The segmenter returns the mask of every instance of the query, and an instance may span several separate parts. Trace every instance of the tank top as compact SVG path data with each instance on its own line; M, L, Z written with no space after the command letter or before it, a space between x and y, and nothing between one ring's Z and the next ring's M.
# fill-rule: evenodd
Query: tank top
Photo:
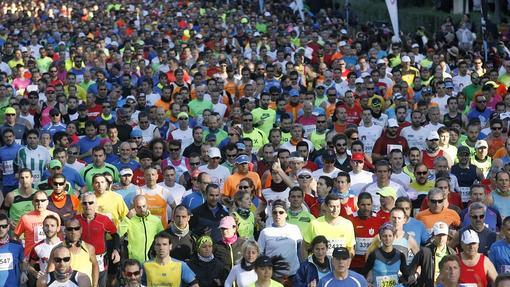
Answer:
M452 121L456 121L460 123L462 123L462 114L460 113L456 113L458 114L454 117L452 117L447 113L446 113L443 118L443 124L447 126Z
M434 167L434 160L438 157L444 156L444 152L443 150L439 150L438 154L435 156L429 156L427 152L423 151L422 154L422 163L426 165L428 169L433 169Z
M477 166L470 164L468 169L462 168L457 164L454 164L451 169L451 173L457 177L458 183L460 187L461 193L461 198L463 203L468 202L470 197L469 192L470 192L470 188L475 181L477 177L476 171L476 167Z
M500 212L501 218L505 218L510 215L510 197L503 196L499 194L497 190L494 191L490 193L493 199L493 206Z
M71 254L71 267L72 269L83 273L87 275L90 279L92 282L92 263L90 260L90 253L87 246L84 242L81 242L80 248L78 253L70 252Z
M48 275L48 281L47 286L50 287L79 287L78 281L77 279L78 271L74 270L71 276L67 281L63 282L59 282L57 281L55 276L55 272L50 272Z
M460 274L459 283L466 283L477 284L478 287L486 287L488 284L488 282L484 267L484 262L485 256L481 253L478 262L473 266L468 266L464 264L463 260L460 260Z
M147 207L151 214L160 217L164 229L168 228L167 211L167 203L165 199L163 198L163 194L162 187L158 186L156 192L157 193L152 195L144 192L143 194L147 201Z
M17 189L13 191L14 196L13 201L9 210L9 218L16 223L18 222L22 215L26 214L29 212L34 210L34 208L32 202L34 193L32 193L29 197L25 198L20 194L19 189Z
M76 211L74 210L72 201L70 196L66 196L65 203L63 207L62 208L58 208L54 203L52 197L49 197L49 201L47 209L56 213L60 215L61 222L64 222L71 218L72 218L76 215Z
M404 232L403 238L395 239L393 243L394 248L398 250L405 255L406 259L406 264L408 265L412 262L413 255L410 248L409 247L409 234L406 232Z
M401 252L399 250L395 249L392 251L393 255L390 259L386 258L380 248L379 248L374 251L375 253L375 259L372 271L373 277L373 281L376 287L394 286L398 286L398 274L400 270L400 266L403 262L400 261L401 256Z

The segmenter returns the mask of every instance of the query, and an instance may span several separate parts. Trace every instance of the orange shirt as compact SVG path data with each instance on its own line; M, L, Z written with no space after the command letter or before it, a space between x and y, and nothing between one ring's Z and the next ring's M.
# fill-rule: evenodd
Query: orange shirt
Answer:
M445 222L448 226L459 227L461 223L460 216L453 210L448 208L444 208L441 213L435 214L431 213L430 209L428 209L421 211L416 215L416 219L422 221L429 232L431 231L434 224L439 221Z
M242 175L237 172L227 177L224 184L223 190L223 194L229 197L231 197L237 192L239 183L242 179L247 177L251 179L253 181L256 188L256 194L259 198L261 195L261 181L259 175L255 172L253 172L249 171L246 175Z
M303 104L299 103L299 104L295 106L289 105L291 104L286 104L284 107L285 111L292 114L293 115L293 119L297 119L298 112L303 109Z
M492 158L495 159L503 158L503 157L507 156L508 153L507 152L505 147L502 147L497 150Z
M493 157L500 148L504 148L506 137L492 138L494 137L488 137L486 140L488 144L489 148L488 151L488 155L491 157Z
M28 256L35 244L42 240L46 239L43 229L43 222L47 215L54 215L58 219L60 225L60 217L57 213L47 210L41 212L34 210L22 216L19 221L14 231L15 236L19 238L19 237L24 234L25 242L24 256Z

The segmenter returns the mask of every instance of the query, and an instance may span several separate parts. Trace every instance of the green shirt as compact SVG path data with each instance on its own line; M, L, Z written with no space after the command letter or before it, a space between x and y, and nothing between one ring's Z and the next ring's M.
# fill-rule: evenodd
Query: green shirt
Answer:
M214 134L216 137L215 145L218 146L222 141L228 137L228 133L224 130L223 129L219 129L215 132L211 132L210 130L204 130L203 135L204 143L206 138L209 134Z
M42 73L47 73L50 67L53 62L53 60L49 57L43 57L45 58L41 58L36 61L38 70Z
M300 230L302 235L303 235L309 230L309 226L312 220L316 219L315 218L310 212L306 210L302 210L298 213L294 213L290 210L289 209L288 215L287 222L291 224L294 224L298 226Z
M263 109L259 107L251 111L253 118L254 123L257 124L260 120L263 123L257 126L260 130L262 130L267 136L273 127L273 125L276 121L276 113L274 110L267 108L269 109Z
M246 218L241 217L237 212L233 212L232 214L236 220L238 224L238 232L239 236L245 238L249 239L253 239L254 237L255 223L255 217L253 213L254 212L250 212L250 215Z
M190 114L194 117L196 117L200 115L202 115L203 111L207 109L213 109L213 104L211 103L213 102L195 99L191 101L190 101L188 105L190 110Z
M481 91L481 86L472 84L465 87L462 92L466 95L466 106L470 106L471 103L476 93Z
M111 164L107 163L104 163L104 166L100 168L95 167L93 163L92 163L90 164L89 164L84 168L80 171L80 174L84 179L86 183L88 191L92 191L93 190L92 185L92 179L95 174L103 173L107 172L113 175L114 182L119 182L120 180L119 172L117 168Z
M21 216L29 212L34 210L34 207L32 203L34 192L35 194L36 190L33 190L33 192L30 196L26 198L20 195L19 189L17 189L12 191L14 196L13 197L13 201L9 209L9 217L11 221L12 221L14 225L17 225L19 220Z
M243 137L250 138L253 142L253 151L255 152L259 150L264 144L268 143L268 139L265 133L261 130L257 128L253 128L253 129L250 133L244 132L243 133Z
M121 236L127 235L129 239L128 252L129 259L135 259L141 262L148 260L148 254L151 246L156 235L163 230L161 218L150 214L144 218L137 215L133 216L131 219L124 217L119 226L119 235Z

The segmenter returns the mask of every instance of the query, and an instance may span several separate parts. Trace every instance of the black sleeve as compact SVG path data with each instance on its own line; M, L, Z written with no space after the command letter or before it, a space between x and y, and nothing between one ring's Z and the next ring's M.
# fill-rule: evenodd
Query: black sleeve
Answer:
M374 264L375 260L375 253L377 249L373 251L369 254L369 255L365 264L365 270L369 271L373 269Z
M409 272L410 268L408 267L407 262L406 255L401 252L400 253L400 271L402 274L402 279L403 277L406 282L409 275L409 274L413 274Z
M113 233L115 234L111 234L112 238L113 245L113 249L117 250L119 253L120 255L121 249L121 242L120 237L118 233Z

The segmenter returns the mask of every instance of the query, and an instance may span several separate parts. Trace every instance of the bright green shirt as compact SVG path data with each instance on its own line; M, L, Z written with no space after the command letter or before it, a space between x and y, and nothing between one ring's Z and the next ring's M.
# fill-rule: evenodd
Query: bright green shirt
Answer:
M36 61L38 70L42 73L47 73L50 67L53 62L53 60L49 57L43 57L45 58L41 58Z
M108 173L112 174L113 178L114 178L114 182L119 182L120 180L119 172L117 168L111 164L107 163L105 163L103 167L99 168L95 167L92 163L83 168L80 172L80 174L84 179L86 183L88 191L92 191L93 190L92 185L92 179L95 174L108 172Z
M204 130L203 135L204 143L206 138L209 134L213 134L216 136L216 140L215 145L218 146L222 141L228 137L228 133L225 130L221 129L217 129L219 130L214 133L213 133L209 130Z
M150 214L144 218L137 215L134 216L130 219L125 217L120 224L119 229L119 235L121 236L127 235L129 239L128 252L129 258L138 260L139 262L143 262L149 259L148 254L151 246L156 235L163 230L161 219L158 217Z
M470 106L471 103L476 93L481 91L481 86L472 84L465 87L462 92L466 95L466 106Z
M191 101L190 101L188 105L190 110L190 114L194 117L196 117L200 115L202 115L203 111L207 109L213 109L213 104L211 103L213 102L195 99Z
M255 152L259 150L264 144L268 143L268 139L265 133L261 130L257 128L253 128L253 129L250 133L244 132L243 133L243 137L250 138L253 142L253 151Z
M237 223L238 223L238 232L239 236L245 238L249 239L253 239L254 237L255 223L255 217L252 211L251 213L250 211L250 215L246 218L241 217L237 212L233 212L232 214L235 218Z
M309 230L310 223L316 218L307 210L302 210L298 213L294 213L290 210L289 209L288 215L287 222L291 224L294 224L298 226L303 237L305 233Z
M267 108L269 109L263 109L259 107L251 111L251 113L253 117L253 121L255 124L262 120L262 124L258 126L259 129L263 131L267 136L273 127L273 125L276 121L276 113L274 110Z

